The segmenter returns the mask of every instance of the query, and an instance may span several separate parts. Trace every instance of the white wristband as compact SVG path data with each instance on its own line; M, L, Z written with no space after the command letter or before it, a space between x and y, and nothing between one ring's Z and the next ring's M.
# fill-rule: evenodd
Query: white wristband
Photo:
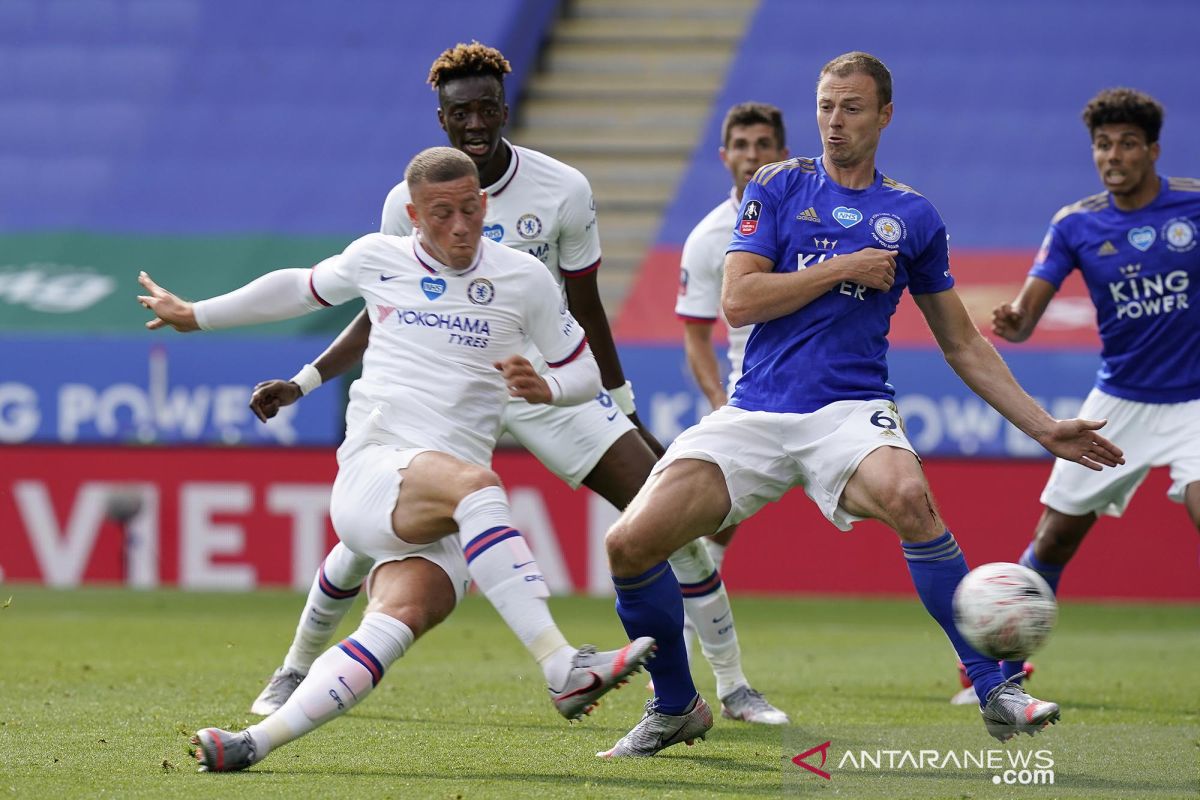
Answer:
M311 364L305 364L297 374L290 380L299 387L302 395L306 395L320 386L323 382L319 371Z
M628 416L634 414L636 410L631 382L626 381L622 386L606 390L616 405L624 415Z

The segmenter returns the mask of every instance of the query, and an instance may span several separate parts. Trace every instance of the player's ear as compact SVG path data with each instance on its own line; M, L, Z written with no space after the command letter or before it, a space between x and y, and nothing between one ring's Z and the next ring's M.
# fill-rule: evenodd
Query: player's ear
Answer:
M886 128L890 123L892 119L894 110L894 106L892 102L888 102L880 111L880 130Z
M1152 162L1156 162L1160 156L1161 150L1160 143L1156 141L1149 146L1149 155Z
M412 202L406 203L406 211L410 220L416 228L418 222L418 218L416 206Z
M480 190L480 196L481 210L484 215L486 215L488 197L488 193L484 190Z
M446 123L445 119L444 112L440 104L437 110L437 114L439 125L443 131L447 131Z
M718 154L722 164L727 167L729 166L728 159L728 154L726 146L720 146L718 150Z

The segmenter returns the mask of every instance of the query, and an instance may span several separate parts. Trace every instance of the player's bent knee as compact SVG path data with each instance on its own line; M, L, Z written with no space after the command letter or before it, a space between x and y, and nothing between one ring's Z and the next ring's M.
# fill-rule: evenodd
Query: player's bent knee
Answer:
M482 489L501 486L502 482L497 474L492 470L472 465L465 465L464 469L460 472L456 480L456 492L460 499Z
M665 558L665 554L658 558L652 541L638 533L636 527L621 519L611 527L605 537L605 544L610 566L615 573L627 575L631 572L642 572Z

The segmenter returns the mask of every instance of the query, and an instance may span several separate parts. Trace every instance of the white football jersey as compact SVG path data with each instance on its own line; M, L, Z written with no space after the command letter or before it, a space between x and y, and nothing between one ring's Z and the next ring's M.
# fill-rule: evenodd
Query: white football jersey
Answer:
M732 189L730 197L715 208L691 231L685 243L681 259L679 287L675 309L676 315L685 320L713 321L724 318L720 307L725 253L731 241L739 205ZM731 395L734 385L741 374L746 344L753 326L748 325L737 328L728 327L730 372L727 384L727 393Z
M315 297L324 304L340 304L361 296L372 324L361 377L351 385L347 422L348 436L356 432L377 408L384 428L404 446L436 449L484 466L489 465L499 431L502 411L509 396L503 379L492 363L522 352L531 341L553 367L566 364L586 350L582 327L572 318L553 280L530 256L483 239L475 264L463 271L446 267L428 255L415 238L370 234L351 243L344 252L313 267L309 284Z
M486 238L537 257L561 286L564 273L584 273L598 268L601 254L594 199L587 179L580 171L542 153L514 145L504 140L513 153L509 168L495 183L484 188L488 196L483 234ZM381 232L396 235L410 235L414 228L405 208L412 198L405 181L390 190L383 206ZM532 347L524 354L540 369L543 365Z

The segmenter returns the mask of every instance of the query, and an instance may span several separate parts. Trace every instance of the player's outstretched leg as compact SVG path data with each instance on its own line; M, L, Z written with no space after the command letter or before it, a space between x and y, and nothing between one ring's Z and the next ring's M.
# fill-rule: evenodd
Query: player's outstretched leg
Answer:
M267 685L254 701L250 709L251 713L265 716L275 712L284 704L307 674L314 660L326 649L333 634L359 594L361 585L374 563L371 558L358 555L339 542L330 552L317 570L297 626L292 643L281 666L275 670Z
M613 578L617 596L616 609L630 638L650 635L659 643L657 655L647 666L653 677L656 696L647 702L643 719L610 750L598 753L599 757L650 756L673 744L701 739L713 723L711 710L697 692L691 677L682 635L683 605L678 582L668 564L662 561L643 574L628 578Z
M368 612L357 630L316 660L307 676L288 700L279 710L246 730L234 733L214 728L201 729L192 739L194 753L202 771L238 771L259 762L272 751L346 712L363 700L381 680L388 667L405 652L415 638L413 632L404 622L382 613Z
M1035 543L1031 542L1022 555L1018 563L1033 570L1043 577L1053 592L1057 595L1057 590L1065 565L1054 565L1046 563L1037 558L1035 554ZM1028 678L1032 671L1032 666L1022 661L1004 661L1001 666L1002 673L1006 679L1014 680L1019 683L1022 679L1019 675L1023 673L1024 678Z
M1013 734L1001 738L997 726L1003 724L1017 724L1019 715L1028 715L1026 725L1036 725L1037 730L1058 719L1058 706L1031 697L1014 684L1003 679L996 661L974 650L959 633L953 619L953 592L968 570L966 561L953 535L947 530L941 536L926 542L903 542L902 547L914 585L928 612L941 626L954 647L978 694L980 707L988 732L1003 741ZM1023 728L1025 732L1034 733L1033 729Z
M575 719L591 711L603 694L623 684L628 676L641 668L654 645L653 638L637 637L625 647L601 653L592 647L572 648L553 620L547 602L549 592L539 567L523 536L511 523L511 511L504 491L498 486L488 486L470 493L460 501L454 513L471 577L541 667L555 708L566 718Z
M769 703L760 692L752 688L742 669L740 650L729 596L711 558L706 539L698 539L688 543L669 557L669 563L680 584L686 617L698 632L702 653L712 668L716 681L717 696L721 699L722 717L758 724L787 724L789 720L786 714Z

